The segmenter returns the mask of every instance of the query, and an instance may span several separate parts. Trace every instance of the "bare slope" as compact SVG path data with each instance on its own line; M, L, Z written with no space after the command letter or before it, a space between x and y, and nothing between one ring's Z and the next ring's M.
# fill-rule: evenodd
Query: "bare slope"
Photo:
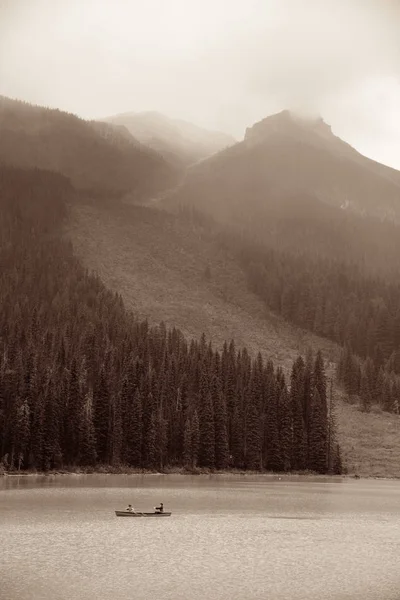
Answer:
M332 359L337 354L333 343L295 329L267 311L262 302L248 290L244 274L233 258L203 230L191 230L178 218L156 209L120 205L112 207L82 204L74 207L70 233L77 253L87 267L97 270L106 285L121 292L127 304L141 316L157 322L163 320L169 325L179 327L186 335L199 337L203 332L218 346L233 338L238 346L246 345L251 353L260 351L266 356L270 356L280 364L289 364L299 352L304 352L308 345L323 348Z

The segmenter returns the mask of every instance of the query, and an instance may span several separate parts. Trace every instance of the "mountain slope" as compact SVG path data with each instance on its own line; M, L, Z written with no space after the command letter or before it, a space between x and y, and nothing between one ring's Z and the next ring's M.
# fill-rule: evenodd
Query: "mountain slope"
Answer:
M270 312L255 294L249 290L246 277L232 254L222 245L217 242L208 225L191 227L180 218L154 209L116 204L80 204L72 205L72 215L68 232L78 256L87 268L95 270L108 287L121 293L126 305L151 323L163 321L170 326L178 326L188 338L198 337L204 332L217 347L221 347L224 341L234 338L237 349L246 346L253 355L260 351L266 357L271 357L277 365L282 366L288 377L291 363L299 352L304 353L308 347L321 348L329 365L328 374L332 377L339 348L333 343L292 326ZM338 403L338 418L339 438L349 473L382 476L400 476L400 448L398 433L400 429L400 416L391 414L362 414L355 405L347 405L340 390L334 390Z
M332 133L330 127L321 120L311 121L297 118L286 110L260 122L247 130L244 141L192 167L189 171L177 201L189 203L222 219L234 219L238 222L244 218L257 220L269 209L285 215L296 203L298 198L307 199L310 205L309 214L313 212L313 207L320 203L377 217L400 221L400 173L364 157Z
M330 342L295 329L268 311L263 304L248 288L246 277L233 254L218 242L207 226L192 225L180 218L155 209L117 204L111 206L81 203L74 205L69 233L78 255L87 267L96 269L108 286L121 292L127 304L142 317L154 322L164 321L168 326L177 326L189 337L199 337L203 332L221 348L225 340L234 339L238 347L245 346L254 354L259 351L278 360L281 365L300 351L304 352L309 344L322 349L333 359L336 354L336 346Z
M109 195L119 195L130 193L140 197L172 186L177 178L177 172L158 154L142 145L130 135L126 129L100 123L84 121L73 115L57 110L52 110L0 97L0 163L26 168L34 167L55 171L67 176L77 189Z
M226 134L219 132L209 131L195 125L179 119L172 119L162 114L155 112L143 112L141 113L126 113L105 118L104 121L117 125L124 125L133 136L143 143L160 153L169 161L180 166L190 164L213 154L235 143L234 138Z

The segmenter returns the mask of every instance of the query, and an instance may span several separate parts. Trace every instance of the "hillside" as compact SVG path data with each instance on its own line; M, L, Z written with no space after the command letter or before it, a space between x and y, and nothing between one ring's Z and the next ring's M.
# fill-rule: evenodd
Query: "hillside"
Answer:
M0 163L28 168L33 167L50 170L66 175L78 190L99 194L116 196L129 193L133 198L139 198L172 186L177 181L178 172L158 154L135 140L125 128L85 121L71 114L0 97Z
M275 255L271 257L256 246L247 249L241 237L221 235L220 228L185 213L172 214L149 207L128 205L115 200L115 195L128 195L132 189L142 197L153 198L162 197L161 189L146 188L146 173L139 174L138 187L115 185L121 168L120 156L143 150L141 143L133 138L127 129L113 124L86 122L64 113L16 104L11 101L11 110L3 110L2 126L7 135L1 137L0 153L25 167L25 159L41 167L41 160L54 170L52 148L59 152L65 173L79 190L78 196L71 188L69 219L66 228L80 262L90 270L95 270L110 289L121 293L126 304L141 318L148 318L151 324L163 321L170 327L178 327L188 338L197 339L204 333L216 347L233 338L238 349L246 347L254 358L259 350L265 358L270 358L289 375L293 361L310 346L323 351L331 375L339 353L338 341L342 342L347 330L354 332L361 346L377 348L386 361L398 338L388 339L396 314L398 291L395 286L382 286L378 279L364 281L362 269L354 279L353 272L320 260L332 256L341 247L343 254L360 252L359 261L367 249L377 257L376 268L387 258L389 249L392 258L396 256L399 237L395 228L321 202L314 197L287 196L284 206L294 209L286 218L286 233L277 219L271 223L275 229ZM364 413L340 400L339 435L350 472L400 475L397 467L399 415ZM187 184L196 168L202 169L242 146L238 145L191 169L188 179L176 193L173 202L187 193ZM114 172L100 170L103 164L91 150L91 142L103 147L102 160L107 156L114 161ZM314 331L330 337L332 341L301 329L303 322ZM204 185L189 200L207 198ZM371 248L369 233L382 241L379 247ZM247 195L248 205L241 208L242 214L253 210L252 198ZM327 266L336 276L334 294L330 294L332 282ZM125 169L126 183L132 186L131 171ZM282 253L287 246L297 255L293 257ZM77 161L77 156L89 161L87 167ZM346 314L340 315L339 306L347 306ZM306 256L319 249L313 260ZM145 149L145 156L158 156ZM79 179L79 164L85 177ZM48 146L43 141L48 130ZM32 153L37 142L39 153ZM83 185L92 177L91 186ZM266 222L260 220L260 232ZM27 137L28 149L22 142ZM82 193L90 187L91 194ZM320 293L329 295L327 301ZM336 215L344 215L342 222Z
M244 141L213 156L190 169L175 201L193 205L202 210L208 211L221 220L228 220L238 223L242 221L255 223L264 217L265 222L271 212L283 217L298 203L308 216L321 204L370 216L400 221L400 173L364 157L333 134L329 126L321 120L311 121L298 118L286 110L262 121L247 129ZM308 209L303 205L308 202Z
M61 236L68 202L73 202L74 191L67 178L51 172L0 167L0 413L0 473L26 470L47 472L56 469L137 469L162 470L166 468L215 470L234 469L282 471L309 470L322 474L340 474L342 470L341 450L336 437L336 424L332 414L328 416L324 364L320 351L306 363L298 356L292 371L293 386L290 394L281 369L259 357L250 357L243 347L239 352L231 342L218 352L204 335L188 343L179 329L151 326L128 311L121 298L85 269L73 254L71 244ZM311 382L321 391L316 402Z
M154 209L116 205L81 204L74 206L68 233L73 242L75 250L85 266L96 271L108 287L121 293L127 305L141 317L147 317L152 324L163 320L168 326L178 326L188 338L198 337L203 331L217 347L222 347L224 341L233 338L238 349L245 345L254 356L260 350L265 357L270 357L289 374L291 363L299 352L304 354L309 346L322 349L326 360L330 363L329 374L333 375L339 348L334 343L295 327L270 312L259 298L249 290L246 274L240 267L235 255L218 242L208 226L191 226L177 217ZM380 412L367 414L361 413L358 407L344 403L342 391L336 390L335 395L339 401L338 430L345 461L350 473L381 476L400 476L399 416Z
M130 112L105 118L104 121L117 125L121 125L127 128L132 135L140 141L161 154L167 161L180 166L189 165L207 157L235 143L235 139L227 134L207 130L185 121L171 118L156 112L146 112L134 113Z
M96 270L108 287L120 291L127 304L142 318L147 318L152 322L164 321L167 325L179 327L186 336L197 337L204 332L220 349L224 342L233 338L238 347L245 346L255 355L259 351L275 360L282 366L300 352L304 353L308 345L323 349L332 360L336 353L335 345L295 329L268 311L260 300L249 291L244 271L240 267L234 255L221 245L206 227L193 226L180 218L155 209L125 205L89 204L73 204L69 234L73 241L75 250L85 266Z

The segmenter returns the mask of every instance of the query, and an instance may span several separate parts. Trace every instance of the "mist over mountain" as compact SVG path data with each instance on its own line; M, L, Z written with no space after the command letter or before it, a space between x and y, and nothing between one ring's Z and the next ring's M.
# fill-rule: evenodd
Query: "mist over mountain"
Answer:
M332 133L331 128L321 119L300 118L286 110L263 120L247 129L244 141L215 155L190 169L179 192L179 200L202 209L221 219L249 220L253 217L259 218L265 210L273 210L281 213L288 209L287 203L307 201L313 205L317 202L362 214L395 221L400 221L400 173L364 157L354 149Z
M109 117L103 120L110 123L126 127L132 135L140 141L161 154L166 159L176 164L183 165L188 165L211 155L225 148L234 144L236 140L230 135L220 132L210 131L183 120L170 118L157 112L144 112L138 113L130 112Z
M362 156L332 132L331 127L316 115L283 111L247 128L244 140L184 168L188 152L166 156L145 145L141 134L133 135L127 123L82 120L70 114L3 98L0 107L0 162L23 170L13 172L10 185L5 175L8 198L12 205L12 186L21 178L25 207L39 203L42 193L51 198L45 190L49 171L65 176L62 180L68 189L68 208L62 220L63 232L69 236L80 264L97 274L110 289L119 294L138 317L179 329L190 339L206 335L217 348L232 336L239 347L254 357L259 350L266 359L272 357L288 376L291 361L310 347L322 349L331 375L339 364L337 397L354 396L367 413L373 403L394 415L400 402L400 325L398 275L400 240L398 225L399 173ZM360 460L366 473L370 470L363 452L364 434L357 427L357 409L344 405L338 434L348 461ZM185 124L192 150L194 140L211 150L208 134ZM41 181L41 187L31 194L29 181ZM177 140L173 132L164 131L165 139ZM35 167L37 175L26 174L27 167ZM13 236L17 236L19 224L14 222Z
M54 171L67 176L78 190L116 196L129 194L134 198L139 198L170 186L176 182L177 170L164 160L162 156L133 138L127 129L121 126L84 120L65 112L32 105L0 96L0 163L27 168L33 167Z

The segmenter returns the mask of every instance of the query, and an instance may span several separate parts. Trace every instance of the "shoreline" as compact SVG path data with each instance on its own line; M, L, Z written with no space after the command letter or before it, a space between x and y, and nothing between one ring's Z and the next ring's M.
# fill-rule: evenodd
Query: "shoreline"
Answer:
M6 472L8 471L0 472L0 477L55 477L74 476L74 477L91 475L95 476L104 475L110 476L114 475L125 476L167 476L171 475L192 476L200 477L201 476L228 478L233 477L258 477L277 481L294 479L297 480L329 480L333 482L343 480L382 480L395 481L400 479L400 476L381 475L371 475L345 474L339 475L321 474L309 472L284 472L280 473L253 471L233 470L213 471L206 469L187 470L183 468L169 469L162 471L154 471L142 469L116 468L110 468L88 470L80 469L71 470L65 469L53 470L46 472L36 471Z

